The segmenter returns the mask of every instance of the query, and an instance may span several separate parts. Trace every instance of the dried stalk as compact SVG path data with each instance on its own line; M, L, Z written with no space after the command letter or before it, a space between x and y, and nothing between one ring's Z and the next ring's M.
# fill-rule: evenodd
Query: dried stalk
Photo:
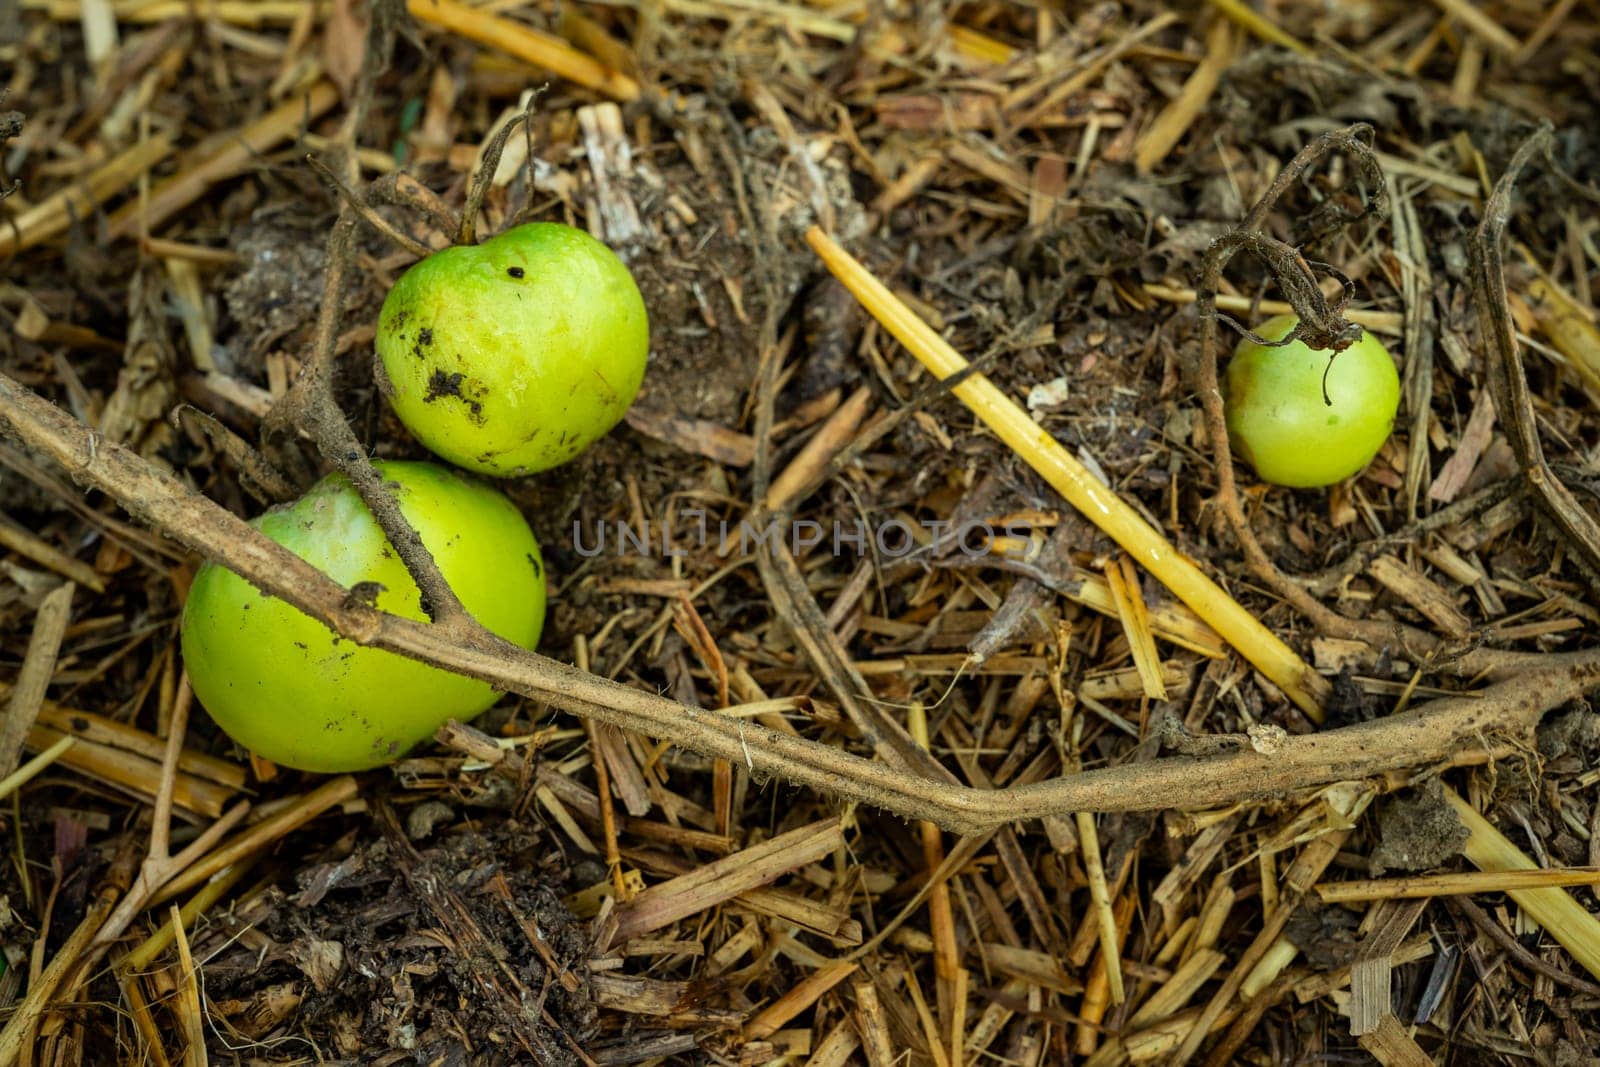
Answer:
M568 712L657 737L709 757L746 762L758 773L968 833L1049 814L1216 806L1428 763L1480 761L1485 743L1501 736L1524 742L1544 712L1600 684L1600 650L1543 657L1541 666L1467 696L1440 699L1395 716L1310 736L1290 737L1271 757L1243 748L1200 759L1172 758L1094 770L1066 778L997 790L974 789L907 775L828 745L782 734L728 714L708 712L596 677L504 641L473 623L454 630L388 615L350 597L345 589L226 510L121 446L101 445L92 431L9 378L0 374L0 427L70 471L80 484L107 492L134 516L355 641L426 662L556 706Z
M1238 492L1217 369L1218 321L1225 320L1255 343L1267 343L1217 311L1217 295L1224 267L1238 251L1250 251L1267 264L1301 322L1278 346L1299 338L1312 348L1341 350L1360 337L1360 328L1344 319L1343 308L1350 295L1350 283L1344 278L1345 297L1330 305L1319 287L1312 265L1294 248L1257 231L1272 208L1315 162L1335 150L1345 152L1356 164L1373 199L1361 211L1352 213L1332 199L1309 226L1313 237L1386 210L1386 183L1370 145L1371 127L1360 123L1315 138L1289 162L1236 230L1217 239L1207 251L1196 303L1202 321L1197 361L1191 368L1212 448L1218 483L1217 499L1253 574L1324 634L1363 642L1375 648L1399 652L1418 662L1464 676L1537 668L1544 658L1536 654L1486 648L1469 648L1399 622L1350 619L1324 606L1306 587L1306 582L1281 572L1256 539Z
M1509 305L1500 248L1510 214L1511 198L1518 177L1536 152L1548 154L1554 143L1553 130L1545 124L1519 147L1485 206L1484 216L1469 242L1473 298L1478 317L1480 338L1487 347L1488 384L1501 420L1533 499L1563 538L1593 584L1600 588L1600 524L1579 504L1545 460Z

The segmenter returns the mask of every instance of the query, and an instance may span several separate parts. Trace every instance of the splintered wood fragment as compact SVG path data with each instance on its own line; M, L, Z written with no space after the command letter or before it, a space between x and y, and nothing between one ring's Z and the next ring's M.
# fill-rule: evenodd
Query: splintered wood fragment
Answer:
M769 512L777 512L800 502L802 493L837 454L850 443L870 407L872 394L870 389L863 386L850 395L823 423L784 469L771 483L765 501L765 509Z
M516 21L450 0L408 0L407 9L416 19L516 57L572 82L623 102L635 100L640 96L640 86L634 79L573 48L567 41Z
M1313 55L1311 48L1289 34L1250 6L1242 0L1210 0L1212 7L1245 30L1266 43L1279 45L1303 55Z
M1298 655L1148 524L1138 512L1096 478L1050 434L985 376L973 374L952 391L1075 507L1125 549L1314 720L1322 721L1321 699L1329 686ZM941 381L966 370L970 366L961 355L820 228L812 227L806 235L809 244L827 266L885 328Z
M689 453L706 457L724 466L739 468L748 467L754 458L755 442L753 437L708 420L690 418L664 411L650 410L645 404L635 403L624 416L629 426L640 433Z
M129 202L113 214L108 234L111 239L127 237L145 229L154 230L204 195L212 185L234 177L257 165L261 155L296 134L304 124L330 110L340 97L337 89L331 82L319 81L303 94L298 94L243 128L208 155L182 159L179 173L155 186L148 197Z
M856 1004L855 1014L857 1026L868 1067L893 1067L896 1061L887 1018L882 1006L876 987L870 976L860 976L852 983Z
M805 1067L846 1067L860 1047L860 1041L849 1021L840 1021L816 1047Z
M1163 668L1151 629L1147 609L1132 562L1127 556L1120 556L1106 563L1105 578L1146 697L1156 700L1168 700L1162 672Z
M649 888L617 908L613 946L723 903L744 892L765 885L795 869L820 860L845 844L841 825L838 819L828 819L794 830Z
M1457 497L1466 484L1492 437L1495 420L1495 411L1490 390L1484 387L1479 393L1455 451L1443 464L1428 491L1429 499L1442 503L1450 503Z
M834 962L814 972L789 990L744 1025L743 1032L746 1039L755 1040L770 1037L786 1024L811 1007L825 993L856 972L860 964L844 960Z
M50 239L66 231L75 219L81 223L91 219L97 207L131 184L173 151L173 141L165 136L156 136L136 143L77 181L45 198L22 212L0 228L0 257L6 257Z
M1125 996L1121 968L1119 928L1106 880L1094 817L1091 813L1077 812L1076 818L1081 854L1084 861L1109 993L1112 1005L1121 1005Z
M1358 1037L1375 1032L1383 1019L1391 1010L1391 977L1394 953L1399 949L1410 929L1427 905L1424 899L1400 902L1381 902L1376 906L1377 914L1367 938L1361 943L1351 964L1351 997L1348 1009L1351 1035Z
M1347 986L1350 981L1350 966L1346 965L1330 971L1316 972L1300 979L1292 986L1294 998L1301 1004L1309 1004ZM1434 951L1431 934L1424 933L1408 939L1391 955L1393 966L1400 966L1428 958Z
M664 1016L680 1023L725 1028L737 1026L743 1018L741 1012L698 1005L690 982L672 981L609 973L590 973L590 986L597 1007L635 1015Z
M1466 26L1470 32L1498 51L1513 56L1521 50L1521 43L1471 0L1432 0L1440 9Z
M1416 899L1443 896L1461 896L1545 887L1564 887L1600 884L1600 867L1568 867L1469 872L1319 884L1315 889L1324 903L1343 903L1391 899Z
M652 806L648 785L622 731L614 725L597 723L591 734L594 758L604 762L610 785L630 816L637 818L647 814Z
M1452 638L1458 640L1464 640L1471 632L1471 622L1456 606L1453 597L1436 583L1394 556L1384 555L1376 558L1369 564L1368 571L1378 582L1412 607Z
M192 260L177 257L164 260L168 281L168 289L172 303L182 321L192 360L197 371L205 373L217 370L212 354L213 332L201 283L198 265Z
M997 942L984 942L981 955L992 970L1012 978L1022 979L1029 984L1064 994L1078 994L1084 990L1080 980L1068 974L1060 958L1047 952L1019 947Z
M185 1064L205 1065L205 1027L200 1000L196 964L191 954L178 906L174 904L169 909L169 920L174 927L176 944L178 949L177 980L178 994L172 1007L180 1022L185 1045Z
M1362 1035L1359 1039L1360 1045L1384 1067L1433 1067L1434 1061L1417 1043L1392 1013L1386 1013L1372 1032Z
M1404 330L1404 316L1400 313L1356 309L1343 311L1345 318L1373 332L1393 336L1401 336ZM1293 312L1292 306L1286 302L1274 300L1255 301L1248 297L1219 293L1216 298L1216 308L1225 311L1247 313L1255 309L1262 315L1270 316ZM1195 303L1196 296L1195 290L1153 283L1145 283L1142 287L1145 294L1165 302L1185 305Z
M1136 167L1141 174L1149 174L1181 140L1197 117L1204 111L1236 51L1236 39L1231 22L1217 18L1207 32L1205 56L1186 80L1178 96L1169 102L1151 124L1140 136L1135 149Z
M31 732L56 666L61 643L68 623L76 585L69 581L60 585L45 596L35 614L33 627L16 682L11 691L4 724L0 728L0 778L8 777L16 767L24 744ZM53 748L56 742L53 738L49 743L34 747L41 749Z
M629 191L628 180L632 175L632 156L620 109L616 104L609 102L581 107L577 113L592 181L590 189L590 210L586 212L586 222L592 234L598 239L619 247L633 244L646 234L638 209Z
M1505 892L1522 908L1523 912L1561 944L1590 975L1600 979L1600 918L1583 907L1572 895L1561 888L1547 885L1534 888L1505 888ZM1485 872L1537 871L1537 865L1453 790L1445 787L1444 796L1468 830L1470 836L1462 851L1469 861Z

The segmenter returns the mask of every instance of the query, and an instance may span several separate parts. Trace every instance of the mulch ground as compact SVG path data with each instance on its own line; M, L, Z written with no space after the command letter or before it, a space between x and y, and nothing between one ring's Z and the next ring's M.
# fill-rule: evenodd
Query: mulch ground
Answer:
M0 372L0 776L30 766L2 813L11 860L0 866L0 1064L1071 1064L1185 1063L1582 1064L1600 1062L1600 721L1582 694L1600 685L1592 635L1600 625L1600 189L1600 9L1587 0L1308 5L680 0L632 4L432 0L0 0ZM236 747L187 696L176 634L201 532L128 487L155 471L244 518L299 492L336 463L327 428L283 425L304 370L331 370L326 398L371 457L425 458L373 382L373 328L386 291L424 248L443 248L476 183L479 239L528 218L580 225L617 248L637 278L653 324L647 384L623 426L562 468L503 484L543 544L551 605L539 652L634 690L750 724L731 750L694 725L667 742L629 718L595 722L533 667L495 708L383 770L330 779L274 766ZM1404 392L1394 434L1363 473L1326 491L1273 488L1226 463L1204 402L1208 285L1220 313L1245 324L1306 300L1370 329L1398 359ZM813 251L825 232L1316 673L1300 702L1167 589L921 364ZM1075 778L1076 801L987 822L893 798L1037 786ZM765 755L783 734L855 756L805 784ZM1360 130L1272 189L1303 148L1355 123ZM1246 248L1210 280L1205 259L1219 238ZM865 761L916 788L869 789ZM20 389L69 417L46 427ZM1272 191L1252 238L1240 223ZM1520 148L1528 165L1493 198Z

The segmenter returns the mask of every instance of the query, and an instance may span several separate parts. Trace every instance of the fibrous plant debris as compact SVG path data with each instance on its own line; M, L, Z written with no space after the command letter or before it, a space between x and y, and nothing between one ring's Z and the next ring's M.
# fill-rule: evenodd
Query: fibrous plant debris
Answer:
M0 625L6 661L0 778L16 852L0 878L0 1063L974 1063L1587 1062L1600 1053L1600 923L1590 911L1600 856L1595 733L1600 371L1597 15L1586 5L1198 6L703 2L644 5L348 0L182 8L136 0L22 1L0 34L0 256ZM562 469L505 484L544 543L553 610L539 657L490 641L460 609L368 462L425 455L387 410L371 370L375 312L393 279L424 253L532 218L577 223L614 246L638 278L653 320L651 371L627 425ZM174 637L198 553L220 559L349 636L492 680L507 699L385 771L320 781L237 751L191 700ZM1363 474L1324 493L1267 489L1231 459L1214 382L1234 331L1293 307L1318 346L1373 329L1400 358L1404 397L1394 436ZM427 594L432 624L399 623L262 542L239 521L339 466L361 487Z

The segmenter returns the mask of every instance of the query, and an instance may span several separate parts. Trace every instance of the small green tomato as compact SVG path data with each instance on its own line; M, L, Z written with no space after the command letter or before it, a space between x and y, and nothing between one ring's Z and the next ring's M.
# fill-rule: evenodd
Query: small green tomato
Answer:
M1313 350L1300 341L1279 348L1242 340L1227 368L1224 396L1227 425L1234 450L1249 462L1264 481L1295 488L1326 487L1358 473L1372 460L1390 434L1398 407L1401 383L1387 348L1367 331L1360 339L1337 355L1327 350ZM1272 342L1283 339L1299 321L1293 314L1273 317L1255 329L1257 335Z
M385 764L432 735L448 719L470 720L498 698L491 686L383 650L357 646L281 600L266 595L229 570L209 562L198 571L186 602L181 625L182 652L193 690L213 719L238 743L275 762L302 770L329 772L361 770ZM439 465L419 462L380 462L375 465L467 611L484 626L512 643L532 649L541 633L545 609L545 582L539 545L518 509L497 490ZM323 478L299 501L259 516L252 525L345 587L378 582L377 607L397 615L423 621L419 590L359 495L343 474Z
M458 246L433 254L410 268L389 292L377 323L376 348L390 401L403 423L432 452L460 466L493 476L517 476L545 470L572 459L620 421L640 388L648 357L648 322L644 302L628 269L608 247L581 230L552 222L519 226L476 246Z

